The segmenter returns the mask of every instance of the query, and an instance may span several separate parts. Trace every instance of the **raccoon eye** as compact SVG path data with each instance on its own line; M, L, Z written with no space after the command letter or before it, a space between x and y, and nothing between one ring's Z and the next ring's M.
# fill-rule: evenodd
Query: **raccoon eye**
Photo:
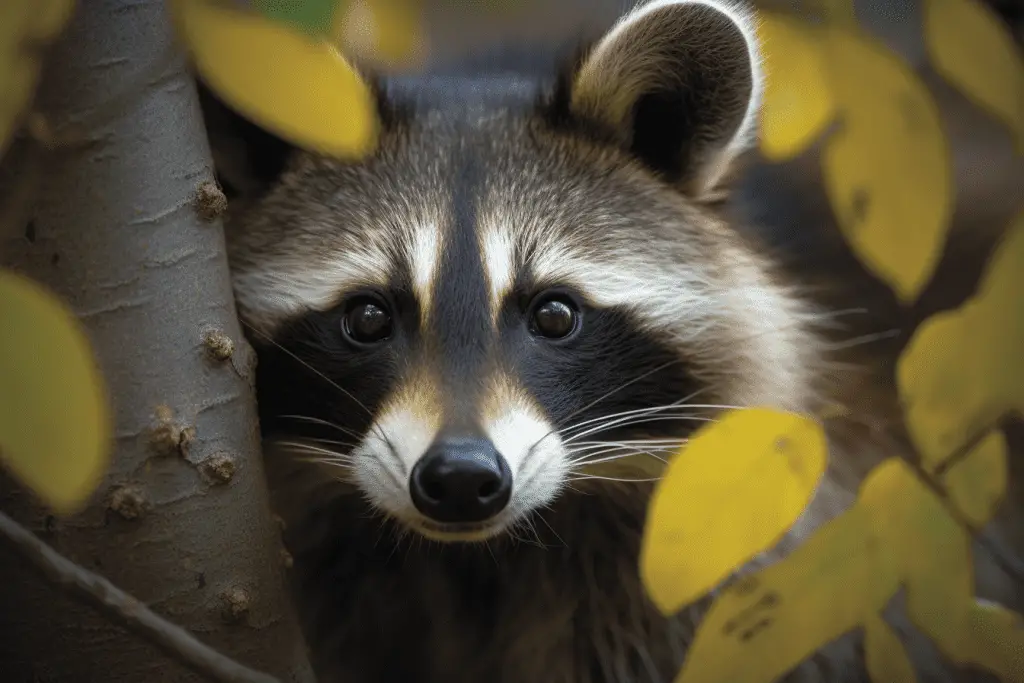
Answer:
M572 300L566 297L549 295L541 298L534 304L530 318L530 329L533 334L552 340L567 338L578 330L580 316L579 311Z
M364 345L377 343L386 340L392 334L392 319L385 304L376 298L366 297L359 297L349 303L342 324L344 334L355 343Z

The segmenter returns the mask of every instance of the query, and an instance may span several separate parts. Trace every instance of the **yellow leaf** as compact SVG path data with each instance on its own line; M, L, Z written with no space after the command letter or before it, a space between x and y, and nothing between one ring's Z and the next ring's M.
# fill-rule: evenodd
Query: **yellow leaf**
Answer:
M937 496L930 490L901 462L902 467L893 481L890 514L903 522L892 524L892 517L879 519L879 527L888 537L885 541L889 546L900 550L901 573L906 590L906 610L913 623L930 638L942 654L958 665L982 668L1011 683L1024 682L1024 629L1019 615L993 603L983 603L975 598L970 536L950 515Z
M728 412L718 421L700 430L671 462L651 502L641 556L642 576L651 598L664 613L671 614L721 583L735 568L774 544L796 521L812 497L826 465L827 450L822 427L812 419L769 409L747 409Z
M995 514L1004 497L1008 482L1008 461L1006 440L1001 431L992 431L961 460L953 465L941 479L949 495L951 502L965 519L978 528L983 527Z
M7 145L27 107L34 96L41 66L41 49L48 45L60 34L73 12L75 5L74 0L4 0L0 5L0 156L4 153Z
M924 37L935 70L972 100L1008 126L1017 144L1018 153L1024 154L1024 63L1008 27L987 7L975 0L927 0L924 6Z
M427 38L423 27L422 0L353 0L349 4L346 12L339 14L339 26L336 30L344 48L370 63L386 67L415 65L425 55Z
M926 632L940 648L959 635L961 626L958 622L959 608L966 608L973 594L970 540L966 532L951 516L941 501L906 464L898 461L899 467L892 468L889 483L889 505L875 509L878 533L898 558L906 593L906 609L914 623Z
M866 620L864 626L865 630L864 647L866 668L873 683L916 683L917 679L914 669L898 636L880 616L875 615Z
M202 77L226 102L259 125L304 149L338 157L360 156L369 153L375 145L378 125L374 100L370 89L327 37L316 38L257 14L232 9L212 0L173 0L173 6L179 30Z
M1024 619L1021 614L1012 611L999 604L977 599L970 604L964 619L963 641L953 644L959 651L959 660L965 662L975 662L1008 683L1022 683L1024 679Z
M856 254L874 274L889 284L904 303L912 302L928 283L941 255L953 208L950 155L937 109L927 89L897 56L861 31L845 28L831 28L828 33L829 74L837 100L843 127L829 140L823 154L824 184L840 227Z
M821 134L835 116L835 101L829 85L822 44L823 32L811 24L778 14L761 11L758 35L763 47L766 78L761 115L760 149L766 159L773 162L787 161L806 150Z
M898 682L914 680L892 633L880 631L880 612L902 586L907 592L907 611L916 626L931 639L942 653L958 664L980 667L1016 683L1024 676L1024 635L1019 614L974 599L970 537L955 521L940 498L900 458L889 458L868 473L854 506L824 526L785 559L739 580L722 592L701 624L676 683L773 683L826 644L861 625L865 626L867 663L874 681Z
M811 0L815 1L822 6L822 15L829 23L836 23L855 24L857 20L854 4L855 0Z
M106 394L87 339L72 314L52 294L29 280L10 272L0 271L0 364L0 458L17 478L59 513L71 513L83 504L99 484L108 463L111 445L111 426Z
M872 508L885 504L889 495L884 480L889 477L888 467L880 466L867 476L858 504L818 530L784 560L737 581L719 595L701 624L676 683L773 683L830 641L853 629L880 610L899 589L898 564L887 547L878 541Z
M1008 411L1024 412L1024 363L1019 362L1024 344L1024 306L1020 306L1020 294L1024 289L1024 214L1023 210L1017 217L989 262L976 295L956 310L934 315L920 325L898 361L896 376L908 430L927 467L933 469L958 449Z

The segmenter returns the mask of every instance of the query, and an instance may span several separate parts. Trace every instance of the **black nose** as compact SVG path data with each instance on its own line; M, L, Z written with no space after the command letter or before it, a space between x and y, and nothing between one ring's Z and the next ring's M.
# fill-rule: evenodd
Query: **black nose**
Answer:
M503 510L510 500L512 485L512 475L507 463L489 440L480 438L452 439L437 440L413 467L410 477L410 491L413 502L417 509L432 520L443 523L472 523L487 520Z

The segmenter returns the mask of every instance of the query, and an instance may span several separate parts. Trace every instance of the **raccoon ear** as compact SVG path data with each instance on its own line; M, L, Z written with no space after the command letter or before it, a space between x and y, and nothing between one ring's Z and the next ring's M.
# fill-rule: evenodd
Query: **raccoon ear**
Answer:
M737 155L744 151L755 136L762 86L762 75L753 17L745 10L725 0L653 0L627 13L583 58L571 80L568 104L571 116L588 121L611 133L615 140L644 163L695 196L711 194Z
M229 198L242 198L251 199L263 194L283 172L296 149L293 145L258 126L225 104L216 94L197 77L196 81L201 107L217 178Z

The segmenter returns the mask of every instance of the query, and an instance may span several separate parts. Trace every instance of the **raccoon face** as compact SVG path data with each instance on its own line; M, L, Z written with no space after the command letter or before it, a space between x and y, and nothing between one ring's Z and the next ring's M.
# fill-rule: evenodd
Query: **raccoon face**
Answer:
M773 278L764 260L707 206L732 161L753 136L761 79L750 17L718 1L661 1L634 9L550 87L525 88L499 79L421 79L412 90L395 84L381 93L381 140L373 157L351 164L300 153L264 194L233 210L228 222L229 250L238 306L259 354L258 395L265 436L339 480L338 495L363 495L375 509L434 540L469 541L494 537L579 488L615 486L656 476L666 459L721 406L767 405L801 410L810 399L815 342L807 328L808 311Z

